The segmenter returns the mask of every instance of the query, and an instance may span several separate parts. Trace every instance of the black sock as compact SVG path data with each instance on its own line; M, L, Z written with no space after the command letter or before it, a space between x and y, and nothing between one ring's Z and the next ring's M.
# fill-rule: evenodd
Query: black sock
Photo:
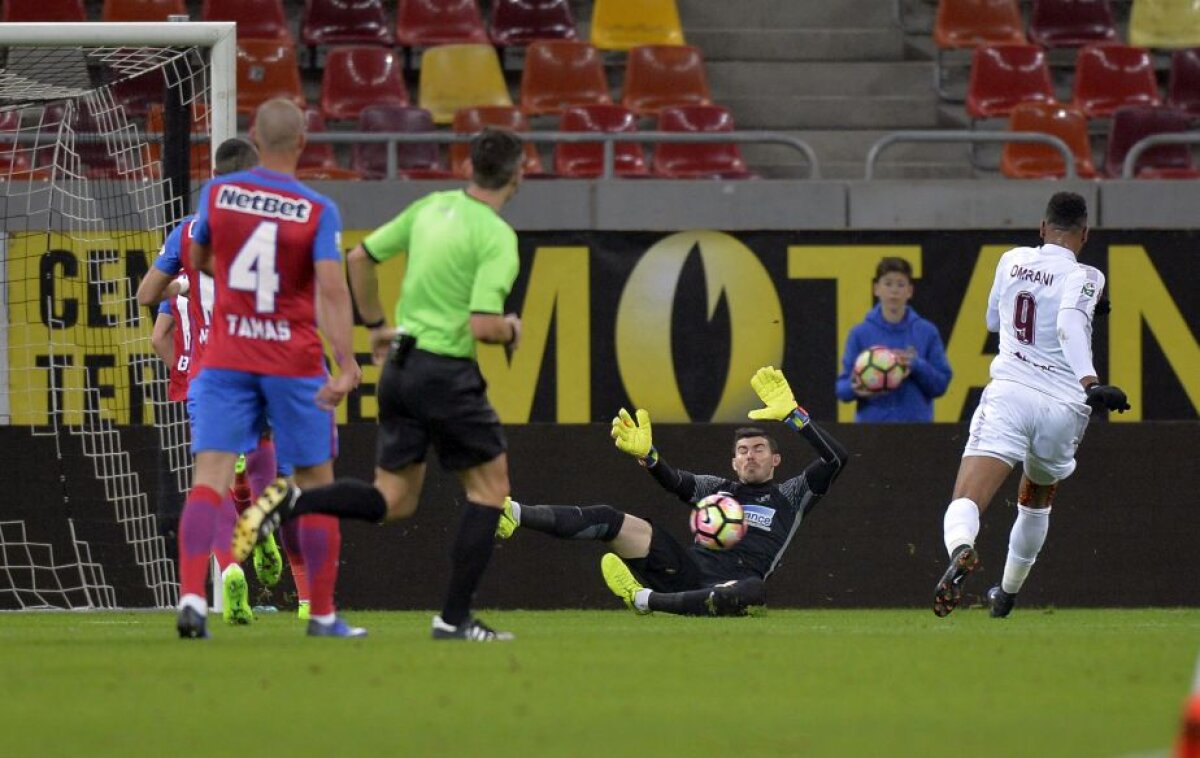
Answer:
M520 504L520 526L562 538L569 539L610 541L618 535L625 519L624 513L606 505L585 507L546 505L528 505Z
M735 584L675 593L653 592L649 597L647 603L650 610L684 615L743 616L747 614L750 607L762 605L764 601L764 583L760 578L738 580Z
M713 615L710 611L710 598L714 591L711 587L705 589L677 592L652 592L649 597L647 603L650 610L682 615L702 616Z
M387 504L381 493L372 485L360 480L345 478L328 485L303 491L287 515L287 518L314 513L324 514L346 519L362 520L374 523L382 522L387 512Z
M481 505L468 500L452 551L453 568L446 599L441 618L446 623L456 627L468 619L473 595L493 553L495 529L502 509Z

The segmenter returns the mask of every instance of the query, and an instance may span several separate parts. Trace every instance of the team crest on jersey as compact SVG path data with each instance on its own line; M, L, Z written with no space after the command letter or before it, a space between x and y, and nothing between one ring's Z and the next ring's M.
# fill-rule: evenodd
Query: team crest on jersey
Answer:
M1085 282L1082 287L1082 294L1087 297L1090 298L1095 296L1096 289L1094 283L1090 282Z
M749 526L769 531L772 526L776 509L761 505L742 504L743 510L746 521Z
M306 221L311 217L312 203L306 199L287 197L260 189L246 189L232 184L219 187L216 207L279 220L302 222Z

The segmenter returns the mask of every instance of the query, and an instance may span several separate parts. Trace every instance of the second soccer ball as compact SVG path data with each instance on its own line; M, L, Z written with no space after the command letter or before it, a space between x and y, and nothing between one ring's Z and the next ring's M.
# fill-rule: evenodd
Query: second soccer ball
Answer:
M690 524L696 543L708 549L719 550L729 549L735 545L745 536L747 526L742 505L727 493L721 492L705 497L696 503L691 515Z
M886 392L898 388L907 376L909 369L899 363L895 353L892 349L880 346L874 346L863 351L857 356L853 368L853 374L863 388L872 393Z

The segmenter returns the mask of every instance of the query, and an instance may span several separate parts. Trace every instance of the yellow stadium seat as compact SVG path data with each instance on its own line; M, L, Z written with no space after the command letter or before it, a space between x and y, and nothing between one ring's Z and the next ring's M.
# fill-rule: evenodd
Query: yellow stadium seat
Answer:
M1186 48L1200 46L1200 3L1195 0L1134 0L1131 11L1129 29L1130 45L1152 48Z
M422 55L419 82L419 106L431 112L437 124L451 124L458 109L476 106L497 105L511 106L512 102L495 48L488 44L455 44L427 48Z
M684 45L685 41L675 0L594 0L591 24L591 43L600 49L625 51L640 45Z

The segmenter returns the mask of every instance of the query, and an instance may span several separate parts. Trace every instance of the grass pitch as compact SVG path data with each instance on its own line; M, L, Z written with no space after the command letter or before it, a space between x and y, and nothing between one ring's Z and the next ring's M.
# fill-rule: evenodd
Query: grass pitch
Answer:
M277 755L578 755L1061 756L1166 755L1200 648L1200 610L1018 610L1007 620L991 620L983 610L962 609L943 621L924 610L778 611L747 619L691 619L665 616L637 617L624 611L494 612L482 614L492 625L517 632L517 642L502 644L433 643L428 637L431 613L346 613L351 621L368 627L372 637L361 641L307 639L291 614L264 615L248 629L212 624L210 641L176 640L172 615L159 613L0 614L0 752L6 755L220 755L250 752Z

